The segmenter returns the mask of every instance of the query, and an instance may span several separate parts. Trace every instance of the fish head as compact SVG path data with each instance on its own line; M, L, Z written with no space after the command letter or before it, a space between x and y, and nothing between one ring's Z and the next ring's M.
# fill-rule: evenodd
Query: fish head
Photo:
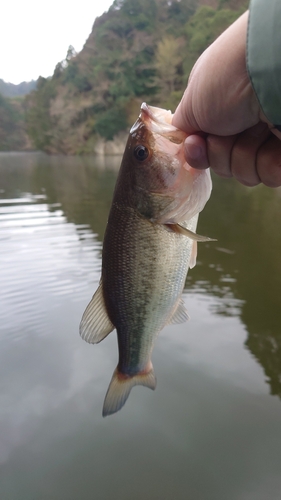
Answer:
M143 103L141 107L140 115L131 129L124 155L121 168L126 170L130 203L140 214L155 222L164 224L169 223L177 223L191 218L202 210L211 193L211 180L209 170L201 171L194 169L186 163L184 156L184 142L187 134L172 125L172 112L164 109L153 107Z

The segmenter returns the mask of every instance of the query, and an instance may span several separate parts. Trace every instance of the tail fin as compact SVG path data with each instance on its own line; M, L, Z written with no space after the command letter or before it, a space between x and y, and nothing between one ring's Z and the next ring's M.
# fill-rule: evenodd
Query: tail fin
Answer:
M127 376L127 377L120 373L117 367L114 372L104 401L103 412L104 417L112 414L120 410L124 405L128 397L133 386L142 385L154 390L156 386L156 380L152 364L150 362L150 369L146 373L142 372L131 377Z

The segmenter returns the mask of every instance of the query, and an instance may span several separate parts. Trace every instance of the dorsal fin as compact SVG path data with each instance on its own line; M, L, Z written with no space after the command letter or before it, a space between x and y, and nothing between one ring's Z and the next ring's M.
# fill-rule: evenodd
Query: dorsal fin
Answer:
M100 282L99 286L92 299L85 310L84 314L83 314L79 329L82 339L89 343L93 343L93 344L101 342L114 328L114 326L110 320L107 313L104 301L102 285L102 282Z

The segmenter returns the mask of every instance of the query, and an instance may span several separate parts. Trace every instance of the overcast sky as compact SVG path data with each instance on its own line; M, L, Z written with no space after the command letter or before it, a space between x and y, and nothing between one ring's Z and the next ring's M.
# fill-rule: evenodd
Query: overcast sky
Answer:
M68 0L47 0L47 2L36 0L4 0L1 5L0 24L0 78L8 82L17 84L23 81L29 81L33 79L37 79L39 75L46 77L52 75L57 63L65 58L69 45L73 45L77 53L81 50L91 31L95 18L107 10L114 0L80 0L74 3Z

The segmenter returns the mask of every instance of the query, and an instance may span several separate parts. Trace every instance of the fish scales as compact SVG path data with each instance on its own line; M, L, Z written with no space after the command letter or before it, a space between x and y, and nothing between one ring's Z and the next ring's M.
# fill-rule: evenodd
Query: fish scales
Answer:
M83 315L80 325L80 336L89 343L100 343L115 327L117 331L119 358L118 364L113 374L104 402L103 416L117 412L125 403L133 386L140 385L155 389L156 381L151 360L151 355L156 337L166 324L184 322L189 318L181 297L188 269L196 264L197 241L210 241L210 239L196 234L198 215L203 208L211 193L211 180L209 171L198 171L189 166L184 160L184 141L187 135L171 125L172 117L171 112L142 104L140 115L130 132L121 165L115 189L104 240L102 259L102 273L99 286Z
M121 372L131 375L143 370L149 361L154 341L158 333L164 326L171 315L171 310L180 298L185 281L193 242L185 237L168 230L165 226L153 223L138 215L136 211L123 207L117 207L113 205L104 239L103 262L109 263L102 268L102 278L105 302L109 318L118 331L119 359L118 367ZM197 217L193 217L188 226L191 230L195 230Z

